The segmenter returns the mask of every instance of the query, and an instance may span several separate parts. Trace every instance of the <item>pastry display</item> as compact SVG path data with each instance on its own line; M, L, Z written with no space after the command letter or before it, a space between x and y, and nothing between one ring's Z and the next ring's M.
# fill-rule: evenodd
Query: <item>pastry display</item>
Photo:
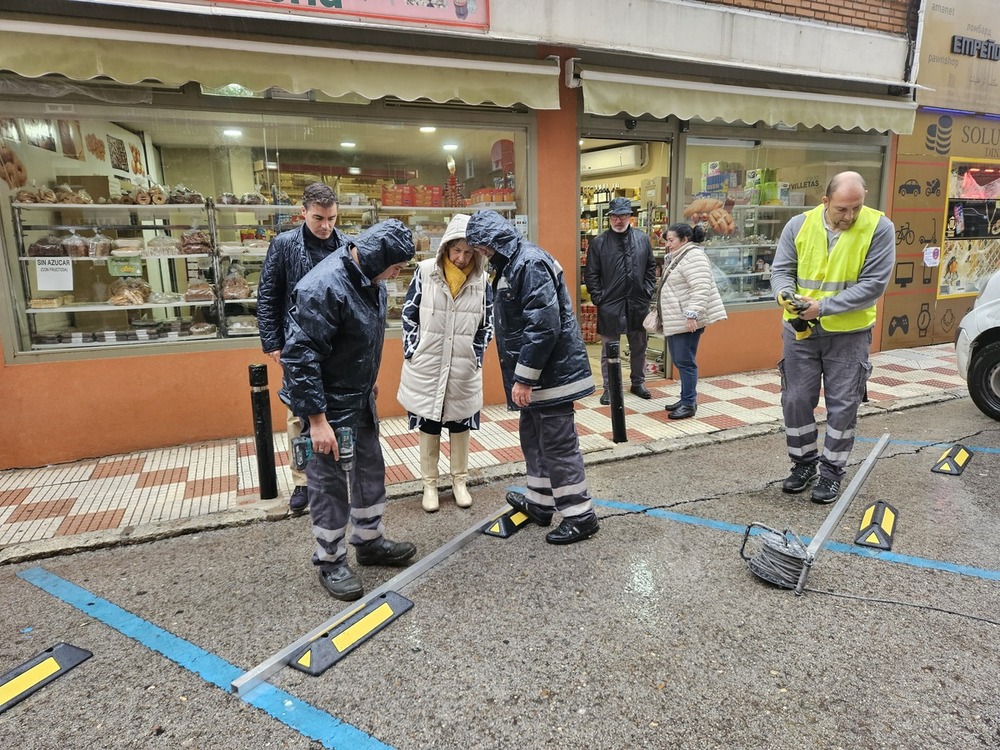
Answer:
M0 142L0 178L12 189L19 188L27 184L28 179L26 167L17 154L5 143Z
M200 336L215 334L218 328L213 324L205 322L199 322L190 324L190 334Z
M116 279L110 286L110 296L108 302L113 305L123 306L144 304L149 300L152 290L149 284L139 277L122 277Z
M250 298L250 286L246 279L242 274L236 273L230 273L225 279L223 283L223 298L228 300L245 299Z
M183 233L181 237L181 253L186 254L206 254L211 253L212 249L211 240L207 232L199 229L191 229Z
M183 296L184 301L192 302L197 301L208 301L210 302L215 300L215 291L212 285L204 281L195 281L189 285Z
M140 238L120 238L113 241L111 255L118 257L134 257L142 254L144 246L144 241Z
M98 231L88 240L88 255L93 258L106 257L110 255L112 247L112 240Z
M181 242L176 238L168 236L158 236L149 240L146 246L145 254L149 256L167 256L180 254L181 250Z
M240 202L236 195L230 192L223 192L218 195L216 202L219 205L238 205Z
M84 238L74 232L60 242L68 257L89 257L89 242Z
M66 256L66 249L63 247L61 238L50 235L33 242L28 248L27 253L29 257L61 257Z
M204 203L204 198L201 193L188 189L182 186L178 186L168 192L167 199L167 203L174 204L197 204Z

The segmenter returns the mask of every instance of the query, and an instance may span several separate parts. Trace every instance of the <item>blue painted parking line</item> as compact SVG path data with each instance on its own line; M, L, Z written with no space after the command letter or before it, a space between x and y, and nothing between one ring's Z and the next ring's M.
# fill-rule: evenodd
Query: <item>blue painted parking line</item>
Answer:
M921 447L935 446L942 447L953 445L955 441L927 441L905 440L895 440L889 439L888 445L903 445ZM973 453L1000 454L1000 448L995 448L980 446L974 446L961 443L965 448ZM856 442L871 443L875 443L879 439L873 438L854 437Z
M243 674L242 670L205 650L40 567L19 571L19 577L146 647L160 654L229 694L231 683ZM328 748L357 748L365 750L393 750L389 746L354 727L294 696L263 682L240 699L260 709L292 729Z
M824 548L834 551L927 569L938 570L993 581L1000 581L1000 571L956 564L947 562L834 542L828 542ZM594 499L595 504L604 507L638 513L696 526L743 535L746 531L746 527L720 521L682 514L667 510L633 503ZM755 528L751 533L752 537L758 535L763 530ZM807 544L811 541L810 537L799 536Z

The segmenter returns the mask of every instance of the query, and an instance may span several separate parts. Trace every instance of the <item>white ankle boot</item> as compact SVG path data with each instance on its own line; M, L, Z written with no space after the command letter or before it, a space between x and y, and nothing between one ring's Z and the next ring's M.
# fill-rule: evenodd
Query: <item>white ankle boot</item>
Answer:
M453 433L449 434L450 446L450 467L454 499L458 507L467 508L472 505L472 498L466 487L468 476L468 463L470 440L470 429L459 433Z
M420 432L419 439L421 473L423 481L423 488L422 507L427 512L436 512L439 508L438 490L437 485L439 477L438 465L440 450L440 435L436 435Z

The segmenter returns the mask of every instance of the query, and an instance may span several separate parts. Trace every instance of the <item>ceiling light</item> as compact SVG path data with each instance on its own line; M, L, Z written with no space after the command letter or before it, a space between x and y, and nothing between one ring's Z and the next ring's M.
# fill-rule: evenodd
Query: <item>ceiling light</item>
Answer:
M243 133L241 129L231 128L227 128L222 131L224 136L236 137L241 136Z
M341 148L355 148L357 143L349 141L345 141L340 143Z
M449 143L450 144L444 144L443 149L446 151L455 151L458 149L458 145Z
M432 126L423 126L418 129L422 133L432 133L436 132L436 127Z
M349 174L356 175L362 174L361 173L361 169L358 167L350 167L348 170Z

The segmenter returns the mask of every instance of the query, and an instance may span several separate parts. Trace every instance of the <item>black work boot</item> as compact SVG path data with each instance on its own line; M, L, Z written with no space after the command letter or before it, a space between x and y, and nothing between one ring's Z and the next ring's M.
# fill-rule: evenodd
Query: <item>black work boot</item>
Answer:
M546 527L550 525L553 513L544 509L528 500L523 494L511 491L506 494L506 501L512 508L525 514L531 520L539 526Z
M803 491L810 483L816 479L817 473L817 468L815 464L796 463L792 468L791 472L787 478L783 481L782 486L783 491L787 493L797 493Z
M345 564L331 570L319 570L319 577L322 584L333 597L345 601L353 601L359 599L364 593L362 580Z
M820 504L828 504L834 502L837 498L840 492L840 481L826 477L820 477L812 491L811 496L811 501Z
M551 544L561 545L574 543L585 539L596 533L599 529L599 524L595 515L588 518L564 518L558 527L546 535L546 541Z
M402 566L416 554L416 546L409 542L394 542L384 537L382 539L356 547L356 554L358 563L367 566L377 565L386 566Z

